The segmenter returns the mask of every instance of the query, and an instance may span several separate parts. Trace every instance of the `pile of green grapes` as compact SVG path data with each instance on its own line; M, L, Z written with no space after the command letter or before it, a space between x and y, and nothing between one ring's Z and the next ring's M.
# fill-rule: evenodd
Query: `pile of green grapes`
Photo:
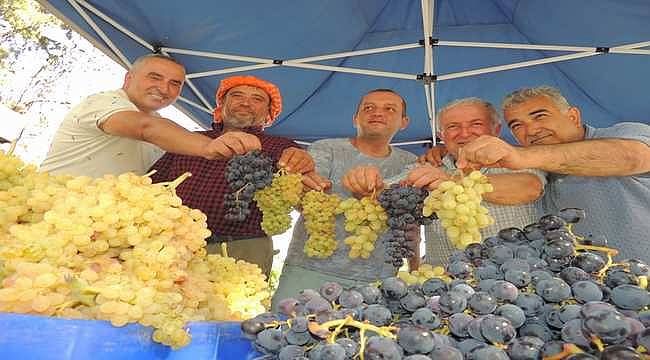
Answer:
M88 177L54 176L39 172L32 166L27 166L15 156L0 152L0 311L72 318L109 320L115 327L135 322L154 328L153 340L178 348L187 345L191 339L184 327L188 321L222 320L242 320L263 312L269 300L268 285L258 266L219 255L206 255L204 239L210 235L204 213L184 206L173 190L187 175L169 183L152 184L149 177L129 174L92 179Z

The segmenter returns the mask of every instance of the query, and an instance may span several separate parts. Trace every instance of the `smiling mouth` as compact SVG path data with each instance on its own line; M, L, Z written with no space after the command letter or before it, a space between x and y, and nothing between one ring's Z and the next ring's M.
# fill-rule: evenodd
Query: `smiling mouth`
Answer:
M549 137L551 135L543 135L545 136L537 137L529 141L531 145L532 144L536 144L540 143L540 141L544 139Z
M162 95L158 94L147 94L151 97L158 101L162 101L166 100L166 97Z

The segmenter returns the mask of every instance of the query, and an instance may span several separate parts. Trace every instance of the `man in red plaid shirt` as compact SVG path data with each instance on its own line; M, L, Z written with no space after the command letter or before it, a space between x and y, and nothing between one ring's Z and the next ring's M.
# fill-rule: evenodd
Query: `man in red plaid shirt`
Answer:
M199 157L167 153L151 167L158 171L151 177L155 182L170 181L188 171L193 175L177 187L176 191L185 205L203 211L207 216L208 226L213 235L208 239L208 253L218 252L221 242L227 242L229 256L259 265L267 277L270 273L273 256L273 244L271 238L264 233L260 226L263 214L253 205L251 213L244 222L226 220L223 204L224 195L230 191L224 175L228 160L209 160ZM273 84L252 76L232 76L221 81L216 97L218 105L214 111L213 130L200 132L214 139L229 131L243 131L259 138L263 153L272 158L278 165L290 172L314 175L314 162L310 155L290 139L263 134L263 129L274 121L281 111L282 101L279 89ZM310 176L307 176L306 185L310 186Z

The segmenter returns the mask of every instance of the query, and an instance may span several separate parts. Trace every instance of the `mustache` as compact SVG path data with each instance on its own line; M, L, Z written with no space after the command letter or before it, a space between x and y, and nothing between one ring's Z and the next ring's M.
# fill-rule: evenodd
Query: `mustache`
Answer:
M159 89L155 88L151 88L147 90L147 93L151 95L156 95L166 99L169 97Z
M530 144L531 143L535 143L540 140L546 137L550 136L550 134L548 133L540 133L542 134L537 134L528 136L527 138Z

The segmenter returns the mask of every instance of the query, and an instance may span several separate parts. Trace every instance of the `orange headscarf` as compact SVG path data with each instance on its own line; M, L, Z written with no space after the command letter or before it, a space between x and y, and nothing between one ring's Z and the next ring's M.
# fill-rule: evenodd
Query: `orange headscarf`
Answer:
M214 110L213 115L215 123L220 123L224 120L222 119L223 103L223 99L225 95L231 88L242 85L247 85L256 87L261 89L267 93L270 99L270 105L269 114L265 126L270 126L281 112L282 108L282 99L279 89L275 85L271 83L253 76L232 76L222 80L216 94L217 107Z

